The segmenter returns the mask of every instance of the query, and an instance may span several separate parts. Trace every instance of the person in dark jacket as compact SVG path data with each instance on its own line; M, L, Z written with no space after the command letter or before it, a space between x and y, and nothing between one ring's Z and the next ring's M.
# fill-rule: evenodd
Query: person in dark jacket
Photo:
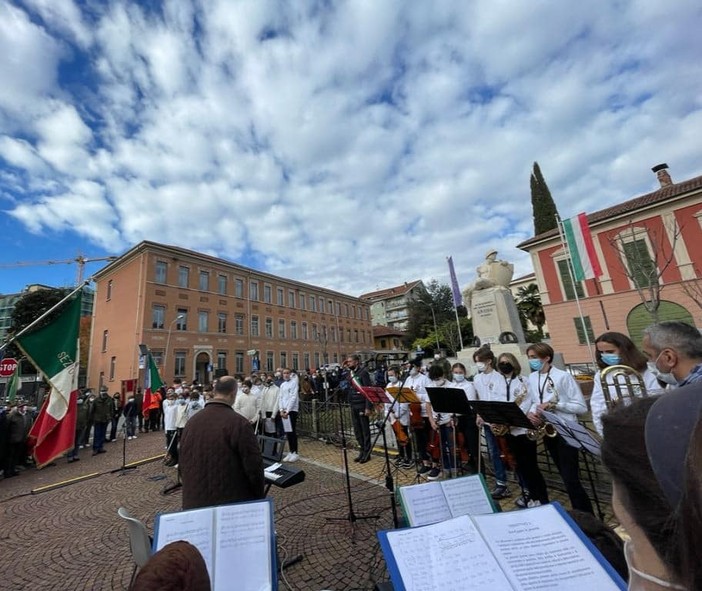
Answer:
M8 416L7 420L9 451L9 457L6 465L5 478L18 475L18 466L22 466L23 471L27 458L27 436L31 427L32 421L30 416L26 411L26 403L20 401L13 407Z
M144 433L143 425L144 421L143 412L143 403L144 399L142 390L139 386L135 395L135 400L137 413L138 429L139 433ZM148 432L148 423L146 431Z
M75 443L74 448L67 453L67 458L69 463L79 461L78 453L84 436L84 432L87 426L89 409L88 407L87 396L80 396L79 394L77 402L77 410L75 432Z
M105 453L104 446L106 435L108 425L112 419L113 413L113 399L108 396L107 387L102 387L99 395L95 400L90 410L91 414L90 417L94 425L93 444L93 455Z
M359 454L353 461L365 464L371 457L371 441L369 417L373 406L358 390L352 383L364 387L372 385L371 377L366 369L361 366L360 357L354 354L347 357L345 364L350 372L347 378L347 385L346 389L348 401L351 408L352 419L354 434L360 449Z
M111 424L110 441L116 441L117 437L117 429L120 417L122 414L122 404L120 394L116 392L113 396L113 415L111 419Z
M213 399L190 419L183 430L179 453L179 464L181 473L183 506L184 510L223 504L260 499L264 497L264 483L263 462L257 439L247 420L233 410L237 387L236 379L230 375L217 379Z
M130 395L128 400L124 407L123 412L126 423L126 437L129 439L136 439L136 435L137 407L134 395Z

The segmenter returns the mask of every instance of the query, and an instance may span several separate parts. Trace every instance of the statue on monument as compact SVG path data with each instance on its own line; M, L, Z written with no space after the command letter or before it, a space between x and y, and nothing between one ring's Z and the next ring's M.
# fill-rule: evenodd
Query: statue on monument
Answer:
M513 264L503 260L497 260L497 250L491 249L486 254L484 262L476 268L477 276L475 281L467 286L463 292L464 302L470 316L473 316L471 307L473 292L498 287L508 288L513 276L514 270Z

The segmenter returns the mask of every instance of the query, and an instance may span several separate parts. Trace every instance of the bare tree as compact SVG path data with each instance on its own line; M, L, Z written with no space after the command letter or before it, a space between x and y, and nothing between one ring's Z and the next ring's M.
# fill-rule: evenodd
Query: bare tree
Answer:
M693 280L683 281L681 285L683 292L700 308L702 308L702 278L698 268L695 265L695 275L697 278Z
M624 230L609 240L610 244L619 254L620 265L624 273L632 282L645 308L656 323L659 319L658 315L661 299L661 292L665 285L660 279L675 259L675 246L680 235L680 229L675 221L670 229L671 239L667 239L668 233L665 229L661 232L643 225L650 247L637 230L635 223L631 219ZM667 223L664 218L663 224Z

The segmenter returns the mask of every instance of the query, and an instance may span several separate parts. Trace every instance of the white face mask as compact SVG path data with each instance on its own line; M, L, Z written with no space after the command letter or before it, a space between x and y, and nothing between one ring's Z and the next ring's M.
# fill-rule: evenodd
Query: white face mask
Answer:
M465 380L465 375L461 373L453 373L453 380L456 382L461 382Z
M663 372L657 368L657 362L662 352L658 356L655 361L648 361L647 364L649 370L656 378L665 383L671 385L676 386L678 385L678 381L672 373L668 372Z
M388 381L393 384L397 382L398 380L399 379L395 376L388 376Z
M486 368L486 363L482 362L477 362L476 365L478 371L480 372L484 372Z
M671 589L685 591L685 587L659 578L639 570L633 566L633 560L632 556L633 550L633 545L629 539L624 542L624 548L625 560L627 564L629 575L628 591L638 591L651 588L651 583L662 589Z
M410 370L410 376L415 376L418 374L418 370L416 367L412 367Z

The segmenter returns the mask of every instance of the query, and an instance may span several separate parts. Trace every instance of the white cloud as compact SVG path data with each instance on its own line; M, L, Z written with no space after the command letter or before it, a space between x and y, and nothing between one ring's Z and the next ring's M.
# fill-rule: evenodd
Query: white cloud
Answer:
M697 34L702 18L696 1L676 0L662 9L652 0L563 4L542 0L523 5L505 0L462 3L346 2L339 5L178 0L150 10L126 0L116 0L89 14L70 1L31 0L30 7L44 25L34 24L22 9L7 5L12 26L0 21L0 76L12 82L0 88L0 157L13 170L0 177L0 188L16 204L13 214L31 231L73 232L115 252L145 238L219 254L228 258L261 261L268 270L355 294L415 278L448 280L445 256L453 254L461 284L469 283L488 246L498 247L501 256L515 262L519 274L530 271L528 257L514 246L532 233L528 182L532 161L538 160L563 215L602 207L656 187L650 166L667 160L675 180L699 174L699 136L702 131L702 42ZM8 49L19 44L25 57L19 66Z

